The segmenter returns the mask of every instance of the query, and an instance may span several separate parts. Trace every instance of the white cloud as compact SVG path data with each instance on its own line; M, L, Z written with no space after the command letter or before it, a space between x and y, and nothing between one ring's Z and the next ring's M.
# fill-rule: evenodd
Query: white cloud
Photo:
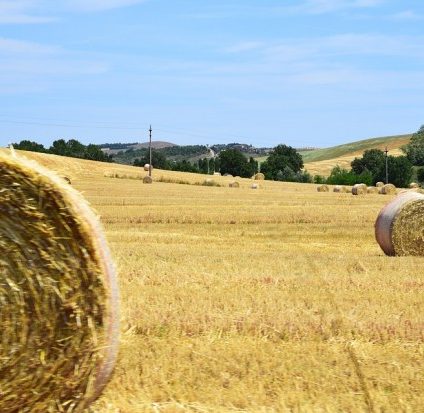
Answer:
M66 8L70 10L80 11L85 12L99 11L127 7L142 3L147 0L68 0L64 2Z
M38 24L51 22L57 20L56 16L63 12L94 12L132 6L144 2L148 0L65 0L53 3L51 0L0 0L0 24Z
M226 52L231 53L237 53L250 51L260 49L263 44L262 42L252 41L248 41L244 42L238 43L225 49Z
M382 4L384 0L307 0L299 5L291 8L292 11L304 12L314 14L321 14L339 11L348 9L352 9L369 8L378 6Z
M49 16L39 15L36 9L40 2L36 0L0 0L0 24L36 24L49 22L55 19Z
M424 36L396 36L369 34L360 34L348 33L331 36L314 38L294 38L278 42L273 42L245 41L223 49L227 53L249 53L254 51L265 58L270 59L289 62L308 61L313 61L317 59L326 59L331 58L333 61L346 56L382 56L405 57L423 59L422 51L424 43Z
M109 70L109 65L102 60L82 53L68 51L60 47L6 38L0 38L0 94L5 93L20 93L26 90L30 92L46 90L50 89L58 81L65 82L78 76L89 76L103 74Z
M411 10L407 10L388 16L392 19L397 20L422 20L424 17L423 15L418 14L415 12Z
M51 54L58 53L61 49L55 46L44 45L37 43L4 38L0 38L0 57L4 57L5 54L10 55L24 55L28 56L33 55L38 55L38 56Z

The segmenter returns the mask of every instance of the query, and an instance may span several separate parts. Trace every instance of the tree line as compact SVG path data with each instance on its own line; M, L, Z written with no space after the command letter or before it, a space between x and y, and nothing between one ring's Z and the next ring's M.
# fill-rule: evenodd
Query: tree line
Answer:
M106 162L113 162L112 157L104 153L100 148L100 146L93 144L84 145L77 140L73 139L66 141L63 138L58 140L55 140L49 148L45 148L43 145L33 141L27 140L22 140L18 143L14 143L12 144L15 149L35 152L48 153L63 156Z
M181 160L171 160L166 157L179 153L182 149L174 147L158 150L152 150L152 164L155 168L197 173L210 174L217 172L248 178L260 171L265 175L265 179L271 180L295 182L309 182L348 185L359 183L374 185L377 181L386 181L386 161L387 165L389 182L399 187L406 187L414 176L420 184L424 184L424 124L412 137L409 143L402 148L405 155L401 156L388 156L382 151L378 149L371 149L364 152L362 157L355 158L351 163L351 168L347 169L336 166L328 177L317 175L313 177L305 170L302 157L293 147L285 145L279 145L272 149L266 160L259 165L258 161L252 157L246 157L244 153L234 148L222 150L214 157L198 157L197 161ZM84 145L73 138L69 140L60 139L55 141L49 148L35 142L26 140L13 144L15 148L30 151L49 153L59 155L106 162L113 162L113 157L104 153L99 146L94 144ZM146 148L140 151L141 156L133 161L134 166L143 166L149 163L149 153ZM187 154L194 154L207 148L201 145L187 146Z

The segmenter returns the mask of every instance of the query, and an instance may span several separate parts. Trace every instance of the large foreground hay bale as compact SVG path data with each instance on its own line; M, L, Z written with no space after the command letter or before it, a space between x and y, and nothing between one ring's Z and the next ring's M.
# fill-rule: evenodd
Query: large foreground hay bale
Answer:
M362 195L367 194L367 185L363 184L355 184L352 188L351 193L354 195Z
M152 176L146 175L148 176L144 176L143 179L143 183L146 184L152 184L153 180L151 177Z
M258 173L254 175L253 179L256 180L265 180L265 175L262 173Z
M323 184L323 185L318 186L317 189L318 192L329 192L329 188L328 185Z
M385 184L384 186L380 188L379 193L379 194L388 195L393 195L397 193L396 187L392 184Z
M60 178L31 162L0 154L0 371L0 413L15 413L80 412L98 397L111 375L117 356L119 320L117 280L107 245L97 219L82 197Z
M382 249L387 255L394 256L394 255L403 256L411 255L418 256L424 256L424 195L413 191L408 191L402 193L385 206L381 211L375 223L375 233L377 241Z

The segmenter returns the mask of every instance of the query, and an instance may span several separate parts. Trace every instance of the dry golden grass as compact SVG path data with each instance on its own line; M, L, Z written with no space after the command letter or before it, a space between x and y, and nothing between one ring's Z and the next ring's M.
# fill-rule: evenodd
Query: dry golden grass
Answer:
M382 206L394 197L369 196L359 197L341 193L317 193L316 186L263 181L259 190L250 190L251 180L240 180L240 190L229 189L226 177L213 177L224 186L216 187L159 182L147 185L136 179L110 179L103 174L113 169L122 174L137 175L141 170L129 167L34 155L44 164L66 174L100 214L119 270L122 301L122 345L116 373L104 396L95 407L96 412L123 413L156 412L378 412L421 411L424 404L424 275L421 270L424 257L385 257L374 239L374 222ZM155 171L153 176L191 183L202 182L203 176Z
M305 169L313 175L321 175L326 176L330 175L331 171L336 165L349 170L351 163L355 157L361 157L364 151L355 149L346 155L334 157L333 158L319 161L307 162L305 164ZM386 142L383 142L374 146L375 149L384 150L387 145L390 155L397 156L404 155L401 147L407 144L410 140L410 136L405 136L398 139L392 139Z

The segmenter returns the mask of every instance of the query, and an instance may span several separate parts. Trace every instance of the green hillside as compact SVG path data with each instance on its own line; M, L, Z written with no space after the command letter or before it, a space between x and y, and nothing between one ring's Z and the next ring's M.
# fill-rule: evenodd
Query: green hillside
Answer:
M305 163L327 160L359 152L360 153L366 150L375 148L384 149L385 145L390 150L400 149L404 145L408 143L412 135L413 134L406 134L404 135L400 135L376 138L368 139L349 143L328 148L320 149L309 151L300 152Z

